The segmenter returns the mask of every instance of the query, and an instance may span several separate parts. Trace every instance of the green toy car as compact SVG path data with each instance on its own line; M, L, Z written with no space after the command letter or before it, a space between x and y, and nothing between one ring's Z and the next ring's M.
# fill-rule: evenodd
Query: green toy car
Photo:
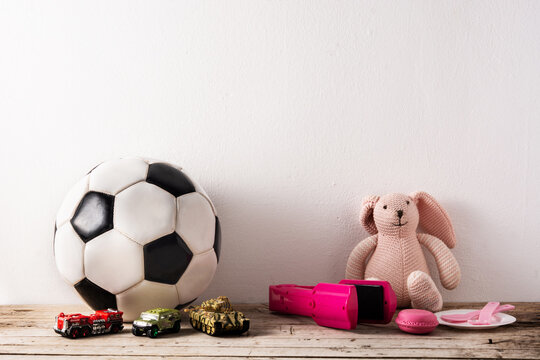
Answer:
M133 322L132 331L133 335L138 336L145 334L151 338L157 337L158 333L169 332L179 332L181 320L180 319L181 314L180 310L160 308L156 308L141 313L139 318Z

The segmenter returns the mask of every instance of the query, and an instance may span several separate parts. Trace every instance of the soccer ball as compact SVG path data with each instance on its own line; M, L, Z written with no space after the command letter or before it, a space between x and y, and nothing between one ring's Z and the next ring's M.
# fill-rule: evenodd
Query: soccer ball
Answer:
M54 255L59 272L75 289L87 304L95 310L113 308L123 310L125 321L133 321L144 310L158 307L171 308L182 308L196 299L207 287L214 276L219 258L221 237L220 225L213 205L206 192L180 168L171 164L136 158L106 161L93 169L72 188L62 203L56 218L54 242Z

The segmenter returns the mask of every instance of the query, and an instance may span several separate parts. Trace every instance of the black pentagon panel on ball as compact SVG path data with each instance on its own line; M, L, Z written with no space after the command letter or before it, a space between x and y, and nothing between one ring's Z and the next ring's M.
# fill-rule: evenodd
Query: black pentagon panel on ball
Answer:
M146 182L153 184L167 191L176 197L189 193L195 192L195 187L189 178L181 171L165 163L154 163L149 166Z
M82 298L95 310L101 310L110 308L115 309L117 308L116 296L100 287L85 277L84 279L74 285L75 288Z
M216 215L215 228L215 235L213 248L217 258L218 263L219 262L221 246L221 229L219 220L217 216Z
M188 266L193 256L191 251L182 239L177 233L172 233L147 244L143 247L144 253L144 267L146 280L169 284L176 284Z
M85 243L105 232L113 228L113 218L114 196L98 192L88 192L83 198L79 204L71 221L73 228Z

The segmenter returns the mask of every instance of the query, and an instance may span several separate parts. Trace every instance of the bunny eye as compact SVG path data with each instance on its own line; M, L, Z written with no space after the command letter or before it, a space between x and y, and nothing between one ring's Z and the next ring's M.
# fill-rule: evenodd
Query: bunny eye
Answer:
M407 200L406 203L408 206L410 203L410 201Z
M383 209L387 209L387 205L385 205L384 204Z

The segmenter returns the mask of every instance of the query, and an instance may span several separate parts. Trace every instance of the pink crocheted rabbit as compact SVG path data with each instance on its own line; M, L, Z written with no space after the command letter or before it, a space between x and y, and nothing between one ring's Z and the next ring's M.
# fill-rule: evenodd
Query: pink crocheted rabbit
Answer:
M453 289L458 285L461 275L459 265L449 249L454 247L456 243L454 230L446 212L433 197L424 192L418 192L409 196L402 194L389 194L381 197L373 196L364 200L360 219L363 226L372 235L359 243L352 251L347 262L346 277L350 279L376 279L389 281L396 294L399 307L406 307L410 305L414 308L439 311L443 306L442 296L430 276L426 261L420 245L426 247L435 258L442 285L447 289ZM419 223L426 233L416 233ZM366 261L371 253L372 255L366 265Z

